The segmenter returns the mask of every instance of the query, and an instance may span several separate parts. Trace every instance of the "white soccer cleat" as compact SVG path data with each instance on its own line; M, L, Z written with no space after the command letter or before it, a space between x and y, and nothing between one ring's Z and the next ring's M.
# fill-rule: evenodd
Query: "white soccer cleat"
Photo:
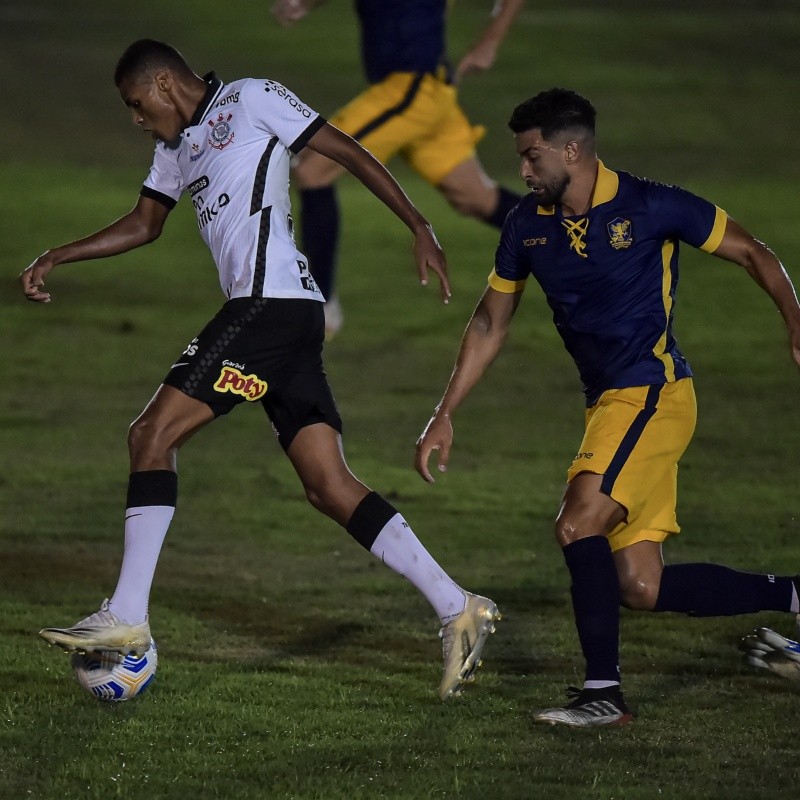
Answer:
M800 685L800 643L794 640L789 639L768 628L762 627L742 639L739 647L745 654L745 660L749 665L757 668L766 669L788 680L796 685Z
M150 646L151 636L148 621L135 625L123 622L108 609L109 601L105 598L99 610L69 628L44 628L38 634L50 644L58 646L67 651L94 652L110 651L126 655L133 653L138 656L143 656Z
M466 600L465 607L461 614L441 628L439 635L442 640L443 656L443 675L439 690L439 696L442 701L459 694L462 684L474 680L475 672L481 663L480 656L488 636L495 631L495 623L501 619L501 615L495 603L487 598L465 592Z

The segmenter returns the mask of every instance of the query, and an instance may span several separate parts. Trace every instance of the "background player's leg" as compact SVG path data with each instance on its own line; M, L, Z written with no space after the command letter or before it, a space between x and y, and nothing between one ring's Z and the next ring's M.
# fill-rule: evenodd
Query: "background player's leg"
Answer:
M453 208L461 214L481 220L500 229L508 212L522 199L521 195L500 186L489 177L478 160L473 157L461 163L443 178L437 187Z
M142 413L131 426L128 439L131 468L127 493L124 554L118 583L109 603L109 610L120 619L131 624L142 623L147 617L149 595L156 566L163 542L174 513L177 497L176 457L178 448L198 430L215 418L212 411L204 402L189 397L173 387L162 385Z
M335 294L335 277L338 254L340 223L339 207L334 182L345 172L341 166L313 151L306 149L299 156L293 167L293 181L299 191L301 247L309 262L309 269L325 299L326 329L329 336L334 335L342 326L341 309Z

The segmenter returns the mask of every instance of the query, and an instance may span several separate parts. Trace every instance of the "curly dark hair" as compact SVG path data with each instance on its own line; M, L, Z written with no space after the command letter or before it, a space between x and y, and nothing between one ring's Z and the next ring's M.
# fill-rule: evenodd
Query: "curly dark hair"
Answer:
M515 133L520 133L537 128L541 130L542 137L546 140L551 140L554 135L568 130L582 129L594 136L596 111L588 99L572 90L560 88L553 88L542 92L520 104L514 109L508 124L509 128Z

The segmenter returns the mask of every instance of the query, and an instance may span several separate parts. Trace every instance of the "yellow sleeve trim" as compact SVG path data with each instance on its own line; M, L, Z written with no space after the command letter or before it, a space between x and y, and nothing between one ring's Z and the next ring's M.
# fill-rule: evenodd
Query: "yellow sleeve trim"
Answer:
M522 291L525 287L526 283L526 279L513 281L503 278L497 275L494 267L488 277L489 286L499 292L511 294Z
M720 245L726 230L728 216L725 211L717 206L712 230L707 239L698 249L712 254Z

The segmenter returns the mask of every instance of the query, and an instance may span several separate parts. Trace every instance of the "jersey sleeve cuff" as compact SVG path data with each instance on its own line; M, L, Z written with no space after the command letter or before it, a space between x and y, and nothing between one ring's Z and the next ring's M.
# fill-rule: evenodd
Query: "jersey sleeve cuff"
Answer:
M724 236L727 224L727 213L719 207L715 207L715 217L711 232L705 242L701 245L699 249L712 254L720 245Z
M490 287L499 292L510 294L516 293L522 291L525 287L526 283L526 279L518 280L511 280L498 276L494 267L488 277L488 283Z
M291 145L290 149L294 154L298 154L302 150L317 131L328 121L320 115L315 119Z
M145 185L140 191L140 195L153 200L165 206L168 210L172 210L176 206L177 201L169 196L149 187Z

